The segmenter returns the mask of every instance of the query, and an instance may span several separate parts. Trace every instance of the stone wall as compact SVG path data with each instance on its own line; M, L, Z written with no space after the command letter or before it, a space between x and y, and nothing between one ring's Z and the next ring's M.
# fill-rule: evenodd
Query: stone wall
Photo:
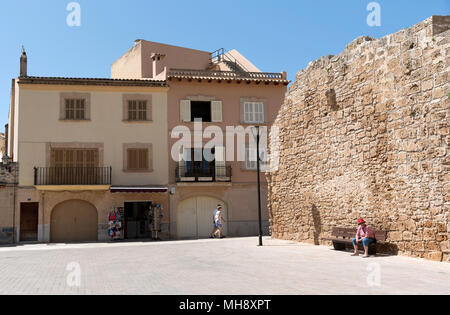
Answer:
M15 187L17 178L17 174L18 168L16 163L6 167L0 164L0 244L9 243L13 243L14 223L14 207Z
M441 261L448 259L450 220L450 175L449 136L450 88L449 80L450 16L434 16L416 25L378 40L367 37L360 37L348 45L344 52L336 56L328 56L311 63L305 70L299 72L274 123L280 128L280 169L269 176L269 206L272 236L278 238L328 245L322 238L331 236L331 227L354 227L358 218L363 217L375 228L389 231L386 251Z

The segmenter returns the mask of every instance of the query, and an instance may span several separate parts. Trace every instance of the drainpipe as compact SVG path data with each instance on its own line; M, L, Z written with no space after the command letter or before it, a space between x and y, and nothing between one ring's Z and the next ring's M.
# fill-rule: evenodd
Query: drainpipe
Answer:
M42 226L41 230L42 232L42 237L41 235L42 242L45 238L45 202L44 204L45 197L45 193L44 190L41 194L41 198L42 216ZM39 239L38 240L39 242Z
M14 172L13 191L13 226L12 224L13 230L13 244L17 243L16 242L16 188L17 178L18 166L16 163Z

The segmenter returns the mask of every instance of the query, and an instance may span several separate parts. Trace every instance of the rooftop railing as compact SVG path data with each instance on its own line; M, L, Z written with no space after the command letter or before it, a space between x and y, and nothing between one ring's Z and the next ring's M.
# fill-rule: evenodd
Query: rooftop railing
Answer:
M180 77L216 78L231 79L240 79L238 78L247 79L262 79L260 80L269 79L284 80L286 79L283 73L275 73L253 72L241 72L225 71L203 70L199 70L177 69L171 69L168 74L169 76Z

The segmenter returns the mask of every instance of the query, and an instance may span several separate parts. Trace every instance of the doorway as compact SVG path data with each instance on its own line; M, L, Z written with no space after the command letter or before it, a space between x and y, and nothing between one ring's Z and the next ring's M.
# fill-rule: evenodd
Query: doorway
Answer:
M20 208L20 242L33 242L38 241L38 223L39 203L21 203Z
M83 200L67 200L55 206L51 212L50 239L52 243L66 243L89 242L94 242L98 241L98 213L96 207L92 204Z
M152 205L151 201L146 202L126 202L124 205L124 235L125 239L146 239L152 237L151 223L150 216L150 209Z
M222 205L222 215L225 219L223 223L223 232L226 236L228 232L228 213L226 204L221 200L206 196L199 196L197 197L189 198L179 203L177 207L177 219L176 223L177 229L177 239L197 239L208 238L214 226L213 219L213 214L218 204Z

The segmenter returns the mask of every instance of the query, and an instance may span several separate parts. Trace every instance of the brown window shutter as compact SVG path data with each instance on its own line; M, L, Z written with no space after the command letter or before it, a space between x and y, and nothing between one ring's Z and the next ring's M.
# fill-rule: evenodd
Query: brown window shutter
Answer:
M150 146L147 151L148 161L147 166L149 170L149 171L153 171L153 148L154 147Z
M147 102L146 111L146 120L151 121L152 121L152 104Z
M57 149L52 149L51 152L51 159L50 166L53 167L59 167L63 166L64 162L63 157L63 150Z
M73 150L67 149L65 150L61 150L63 157L64 155L63 161L61 166L68 167L72 167L76 166L76 160L75 162L76 156L75 157L76 152Z
M133 160L133 156L132 151L133 150L129 149L127 151L127 169L132 169L133 163L132 158Z
M146 149L140 149L139 152L139 169L148 169L148 150Z
M133 170L138 168L137 159L137 150L135 149L128 149L127 156L128 165L128 169Z
M138 120L144 121L147 120L147 101L139 101L139 115Z
M94 167L98 167L100 166L99 159L99 150L93 150L93 165Z

